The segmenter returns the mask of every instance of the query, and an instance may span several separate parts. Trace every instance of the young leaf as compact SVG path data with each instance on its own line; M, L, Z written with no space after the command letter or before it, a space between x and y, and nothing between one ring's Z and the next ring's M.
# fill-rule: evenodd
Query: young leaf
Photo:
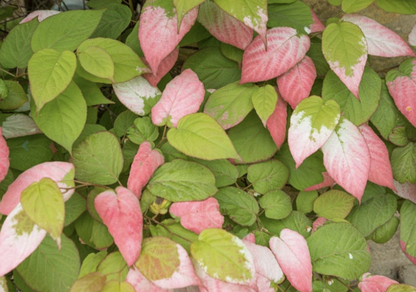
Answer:
M169 210L170 214L181 219L181 225L190 230L198 234L200 234L204 229L211 228L221 228L224 222L224 218L221 214L219 210L219 205L216 199L212 198L209 198L203 201L179 202L175 203L171 205Z
M132 191L136 197L140 199L141 193L144 187L148 182L152 176L156 169L164 163L164 157L156 150L152 150L151 144L146 141L141 144L132 164L127 184L128 189Z
M174 49L171 53L164 58L160 63L156 73L147 73L143 74L143 76L149 83L151 86L156 87L160 80L172 69L176 62L178 58L179 53L179 49ZM147 64L146 60L144 60L144 63Z
M271 115L267 120L266 125L273 140L278 148L280 149L285 140L286 136L287 113L287 104L282 98L278 97L278 99L274 111Z
M184 16L179 30L177 32L178 24L177 14L172 1L153 0L151 1L147 1L143 8L140 19L140 23L138 33L140 44L147 61L152 69L153 74L157 74L158 67L162 60L172 52L184 36L190 29L196 20L198 13L198 7L194 8ZM163 41L163 45L161 45L160 41Z
M10 165L9 158L9 149L5 140L3 136L3 131L1 127L0 128L0 183L6 176Z
M291 153L296 163L296 167L299 167L305 159L315 152L329 139L340 119L340 109L338 104L333 101L329 101L325 102L320 98L316 96L312 96L299 103L291 116L290 125L288 133L288 141Z
M280 237L272 237L270 240L270 247L284 273L293 287L302 292L312 292L312 269L311 258L306 240L298 233L289 229L283 229L280 234Z
M350 22L358 26L362 31L367 41L368 49L368 54L377 56L386 57L411 56L412 58L415 54L405 41L398 35L393 31L380 24L374 20L364 16L353 14L345 14L342 19L346 21ZM372 0L366 0L368 1L372 2Z
M151 111L152 121L156 125L161 126L166 125L169 127L177 127L179 120L185 116L197 112L204 99L205 92L203 83L199 80L197 75L190 69L186 69L186 70L169 82L162 94L161 98Z
M227 13L212 1L206 1L200 6L199 10L198 21L215 37L222 42L229 44L243 50L249 45L253 37L253 29L245 25L231 15Z
M172 128L168 131L167 136L169 143L174 147L185 154L194 157L207 160L224 159L230 158L239 159L239 157L230 139L222 128L213 118L206 114L200 113L193 114L190 114L182 118L177 125L177 128Z
M266 127L267 121L273 113L276 106L277 101L278 97L277 93L271 85L267 85L256 89L251 98L253 106L256 111L257 115L259 116L262 121L264 126Z
M247 178L253 185L254 190L259 193L264 194L272 190L278 190L282 188L286 183L289 176L289 169L281 162L277 160L269 160L269 161L253 164L247 168Z
M367 183L371 160L369 150L365 140L358 128L345 118L341 118L341 119L335 130L326 142L322 147L322 151L324 154L324 164L329 174L336 182L360 201Z
M49 17L59 13L61 13L61 11L47 10L36 10L30 13L18 23L22 24L30 21L35 18L37 18L37 21L38 23Z
M151 281L150 281L135 267L131 268L133 269L129 269L129 271L125 280L129 283L134 287L135 291L160 292L169 292L169 290L168 289L164 289L156 285Z
M288 27L279 27L268 30L267 35L267 51L259 35L253 41L246 49L243 56L242 69L242 77L240 83L255 82L269 80L283 74L303 59L310 46L310 39L305 35L298 37L295 29ZM283 58L286 62L280 62Z
M359 99L359 87L367 58L367 42L363 33L358 26L349 22L342 22L340 23L333 23L328 26L323 33L322 48L325 58L331 68L352 93Z
M277 78L277 83L282 97L290 104L293 110L300 102L300 101L308 97L309 95L317 75L315 66L311 58L306 55L302 60L287 72Z
M331 190L326 192L318 197L314 202L313 206L313 210L319 217L323 217L327 219L342 219L346 217L350 212L353 207L355 198L347 193L337 190Z
M398 282L384 276L374 275L374 276L369 273L366 273L361 276L361 280L359 284L358 285L359 289L363 292L384 291L385 291L393 284L398 284Z

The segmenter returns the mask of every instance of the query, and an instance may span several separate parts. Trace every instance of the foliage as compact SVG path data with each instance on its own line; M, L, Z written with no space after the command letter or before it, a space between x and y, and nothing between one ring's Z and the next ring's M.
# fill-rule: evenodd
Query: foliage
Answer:
M89 0L90 9L63 12L35 11L13 27L0 45L0 291L186 291L272 291L412 291L416 289L381 276L367 274L371 259L366 240L385 243L394 235L400 222L401 250L416 264L416 76L416 57L411 46L394 32L370 18L355 14L375 1L327 0L331 5L339 5L345 14L339 19L332 19L324 26L307 4L299 0L239 1L217 0L147 0L135 21L133 6L123 5L120 0ZM376 0L377 9L406 14L416 14L415 1ZM387 72L376 72L367 61L369 55L387 58L404 57L403 63ZM14 11L11 7L8 12L0 13L0 21L10 17ZM416 26L409 37L410 45L416 45Z

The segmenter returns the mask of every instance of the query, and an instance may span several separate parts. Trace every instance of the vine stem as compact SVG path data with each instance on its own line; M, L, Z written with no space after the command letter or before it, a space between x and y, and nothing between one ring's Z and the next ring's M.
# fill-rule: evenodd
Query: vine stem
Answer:
M12 76L15 78L16 78L16 75L13 74L9 72L8 71L1 68L0 67L0 71Z

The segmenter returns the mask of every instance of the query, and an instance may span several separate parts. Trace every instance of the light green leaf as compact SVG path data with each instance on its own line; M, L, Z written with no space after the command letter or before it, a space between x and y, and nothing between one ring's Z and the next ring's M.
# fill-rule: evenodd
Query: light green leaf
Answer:
M173 202L186 201L203 200L213 195L217 192L217 188L215 186L215 177L209 169L199 163L177 159L164 164L155 171L148 184L147 188L152 194L166 199Z
M84 243L93 248L98 249L104 249L109 247L114 242L112 237L108 231L107 227L103 224L95 220L90 216L88 212L84 212L77 220L75 223L75 228L77 233L79 237Z
M173 3L176 8L177 15L178 19L178 32L180 27L183 18L190 10L196 7L200 4L206 0L173 0Z
M61 236L64 224L65 212L65 207L62 194L56 182L49 178L44 177L38 182L34 182L22 191L20 201L24 210L31 220L39 226L47 231L51 236L57 242L59 247L61 241L60 236Z
M377 0L377 5L384 10L388 12L398 13L403 14L416 14L416 2L412 0Z
M282 219L287 217L292 211L292 205L290 197L284 192L280 190L274 190L267 193L259 199L259 203L261 207L265 210L265 217L272 219Z
M73 51L86 39L91 36L100 21L104 10L95 11L89 10L75 10L57 14L46 19L39 24L33 35L31 45L34 52L47 48L55 49L60 52L65 51L63 50Z
M276 106L278 96L274 88L270 85L266 85L257 89L252 96L252 102L257 114L261 119L264 126L266 127L266 123L271 114L273 113Z
M353 207L354 203L355 197L345 192L337 190L331 190L321 195L315 200L313 210L319 217L323 217L329 219L337 219L335 218L344 219L348 215Z
M119 137L126 135L128 129L132 126L134 122L137 117L137 115L132 112L128 110L125 111L119 114L114 122L114 128L115 134Z
M75 166L76 173L75 177L80 180L87 182L98 184L107 185L117 182L123 166L123 157L118 138L109 132L98 132L87 137L80 143L74 147L72 155L72 162Z
M216 183L217 188L223 187L234 184L239 176L238 173L237 167L227 160L225 159L208 161L199 159L193 159L197 162L202 164L207 167L211 170L215 177Z
M107 255L100 263L97 268L97 271L107 276L107 281L116 280L117 282L121 282L125 280L129 269L126 262L120 252L116 251Z
M343 0L342 3L342 10L347 13L351 13L359 11L369 6L374 0Z
M194 113L186 116L179 120L177 128L171 128L168 132L167 137L170 144L177 149L185 154L190 156L207 160L223 159L230 158L238 159L239 157L232 144L230 139L222 128L213 118L206 114L200 113Z
M393 173L394 179L401 183L409 182L410 183L416 183L416 143L409 143L403 147L399 147L395 148L392 154L391 158L391 162Z
M81 278L90 273L96 272L99 264L107 255L107 251L101 251L97 253L90 253L83 261L81 267L80 273L78 278Z
M80 63L85 70L89 73L98 77L110 80L112 82L114 82L113 78L114 76L114 64L112 60L110 55L103 49L95 46L86 47L84 51L78 50L77 55Z
M316 191L300 191L297 196L296 199L296 208L297 210L302 212L309 213L313 211L313 206L314 202L318 197L318 192Z
M128 6L116 3L107 6L105 11L102 16L97 28L89 38L104 37L113 39L117 39L126 28L129 24L132 18L132 12Z
M100 273L98 272L93 272L95 273L90 273L77 280L72 287L70 291L71 292L101 292L106 282L106 277Z
M220 208L221 213L228 215L233 221L241 225L246 226L250 226L256 221L256 217L259 211L259 207L256 200L246 192L237 188L233 187L226 187L220 189L214 197L219 202Z
M416 290L416 288L410 285L404 284L391 284L386 291L387 292L415 292Z
M9 80L5 80L4 83L5 84L7 88L8 94L7 98L1 101L0 102L0 109L5 110L11 110L16 109L23 105L28 99L26 93L18 82Z
M316 230L307 240L313 267L313 271L321 274L334 276L350 280L359 278L363 273L367 272L370 266L371 260L370 253L366 250L367 246L366 240L361 233L348 223L331 223L323 226Z
M409 142L408 137L407 139L406 127L402 126L397 126L399 127L394 127L391 133L389 134L388 139L389 141L398 146L406 146Z
M127 282L121 282L113 280L109 281L108 280L101 292L135 292L135 290L131 284Z
M272 190L277 190L282 188L286 183L288 179L289 175L289 169L281 162L277 160L271 160L255 164L248 167L247 172L247 178L253 185L254 190L259 193L264 194Z
M292 2L294 3L287 4L283 4L269 5L268 10L269 20L266 25L271 28L274 27L291 27L296 29L300 33L304 33L309 31L309 26L313 23L311 11L309 6L301 1Z
M221 229L206 229L201 232L197 241L193 242L191 246L191 252L192 256L209 276L226 282L245 284L251 282L255 275L252 256L242 241L237 237Z
M241 63L242 61L244 51L233 46L229 44L223 43L221 43L221 51L224 56L236 62Z
M406 244L405 249L407 253L416 258L416 205L406 199L400 210L401 219L400 230L400 240Z
M127 136L132 142L137 144L139 145L144 142L147 141L152 142L156 140L158 138L159 134L159 128L153 124L150 118L151 117L145 116L147 117L138 118L134 119L133 124L134 125L127 129Z
M75 74L73 78L73 80L78 86L80 88L88 106L107 104L113 104L114 102L104 96L97 84L81 77L77 74Z
M86 202L83 196L75 192L68 201L65 202L65 216L64 225L65 227L72 223L74 221L86 210Z

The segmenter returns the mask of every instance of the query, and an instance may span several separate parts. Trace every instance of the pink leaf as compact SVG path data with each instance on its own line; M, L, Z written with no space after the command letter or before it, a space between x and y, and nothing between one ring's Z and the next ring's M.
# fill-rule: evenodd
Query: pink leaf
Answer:
M284 74L277 78L277 83L282 97L290 104L293 109L298 105L300 101L308 97L312 88L314 82L317 75L315 66L311 58L306 55L301 61L288 71Z
M252 233L250 233L244 237L243 240L253 242L251 243L255 243L255 235Z
M329 174L336 182L360 201L366 185L370 168L370 153L366 141L357 127L345 118L341 118L340 122L337 127L328 140L322 147L322 151L324 155L324 164Z
M410 33L408 37L409 44L413 46L416 46L416 24L415 24Z
M325 26L323 24L318 18L314 11L311 8L311 11L313 22L310 26L310 33L321 32L325 30Z
M152 73L148 73L141 75L154 87L156 87L160 80L172 69L176 62L178 58L179 50L175 48L172 52L161 61L158 68L157 67L157 72L155 75ZM148 64L147 62L144 58L144 62L147 66Z
M413 51L401 37L391 30L380 24L374 20L367 17L355 14L347 14L343 16L343 20L350 22L360 27L367 40L368 48L368 54L377 56L386 57L411 56L415 56Z
M326 187L331 187L336 183L334 179L326 172L323 172L322 174L324 178L323 182L320 183L309 187L304 190L305 191L312 191L320 189Z
M133 265L137 260L140 254L141 248L142 237L143 219L139 201L131 191L123 187L116 187L116 193L111 190L100 193L95 199L95 208L110 232L123 257L129 266Z
M253 29L245 25L238 20L228 14L219 7L212 1L205 1L200 7L198 18L198 21L215 37L222 42L230 44L234 46L243 50L249 45L252 40L253 36Z
M410 261L415 265L416 265L416 257L411 256L411 255L406 252L406 243L404 241L400 240L400 245L403 252Z
M182 226L198 234L203 230L209 228L219 228L221 229L224 222L224 218L221 214L219 210L219 205L216 199L211 197L203 201L179 202L173 203L170 208L170 213L174 216L181 218L181 222Z
M395 187L393 183L393 176L388 151L386 146L383 142L374 132L368 125L364 124L359 127L362 134L365 139L369 149L371 162L370 165L370 170L368 176L368 180L379 185L388 187L395 191Z
M312 227L312 231L311 231L312 233L316 231L316 229L324 225L324 224L327 220L326 218L322 217L318 217L313 223Z
M27 15L25 18L20 21L20 24L25 23L30 21L36 17L38 17L38 21L40 22L47 18L56 14L60 13L60 11L48 10L36 10Z
M400 184L400 183L394 180L393 182L396 190L395 193L399 196L403 198L407 199L416 204L416 184L411 184L407 182L403 183L405 184Z
M269 130L270 134L278 148L280 149L281 145L284 143L286 135L287 113L287 103L281 97L278 97L277 103L274 111L268 119L266 123L267 129ZM279 96L279 92L278 95Z
M310 255L307 243L303 236L296 232L289 229L283 229L280 234L280 237L272 237L269 243L271 249L284 273L292 286L301 292L312 292L312 267Z
M43 178L47 177L58 183L58 187L67 188L70 186L65 183L61 182L69 172L74 172L74 168L73 164L65 162L44 162L33 167L20 174L13 183L10 184L0 203L0 213L7 215L15 208L20 201L20 196L23 190L27 188L31 183L40 181ZM63 189L61 191L66 199L70 197L74 193L74 189L67 190Z
M362 277L362 279L358 286L361 291L362 292L383 292L387 291L388 287L393 284L398 284L398 282L384 276L375 275L373 276L369 273L365 273Z
M9 149L7 145L6 141L2 135L2 129L0 126L0 183L6 176L10 165L9 158Z
M154 1L147 1L152 3L146 5L142 12L138 33L140 44L146 59L150 66L154 74L157 74L158 67L162 60L170 54L193 25L198 15L198 7L191 10L184 16L178 34L177 31L177 16L176 9L172 8L174 12L165 10L165 9L159 6L152 6ZM173 3L169 4L173 7Z
M150 142L145 141L141 144L132 164L130 174L127 183L127 187L133 192L136 197L140 198L142 189L148 182L156 169L164 163L164 158L162 154L156 150L152 150Z
M298 37L295 29L288 27L276 27L267 31L267 40L268 46L266 50L260 36L257 36L252 43L248 46L243 55L242 68L242 77L240 83L255 82L268 80L276 77L284 73L294 66L303 59L310 46L310 39L305 35Z
M197 112L204 99L205 92L203 84L198 78L198 76L190 69L186 69L186 70L169 82L166 87L159 102L152 108L152 122L158 126L166 124L170 127L176 127L179 120L186 115Z
M169 292L170 290L159 287L148 280L145 276L141 274L139 270L134 267L133 269L129 269L129 271L126 278L126 281L132 285L136 292L140 292L144 291L149 292Z

